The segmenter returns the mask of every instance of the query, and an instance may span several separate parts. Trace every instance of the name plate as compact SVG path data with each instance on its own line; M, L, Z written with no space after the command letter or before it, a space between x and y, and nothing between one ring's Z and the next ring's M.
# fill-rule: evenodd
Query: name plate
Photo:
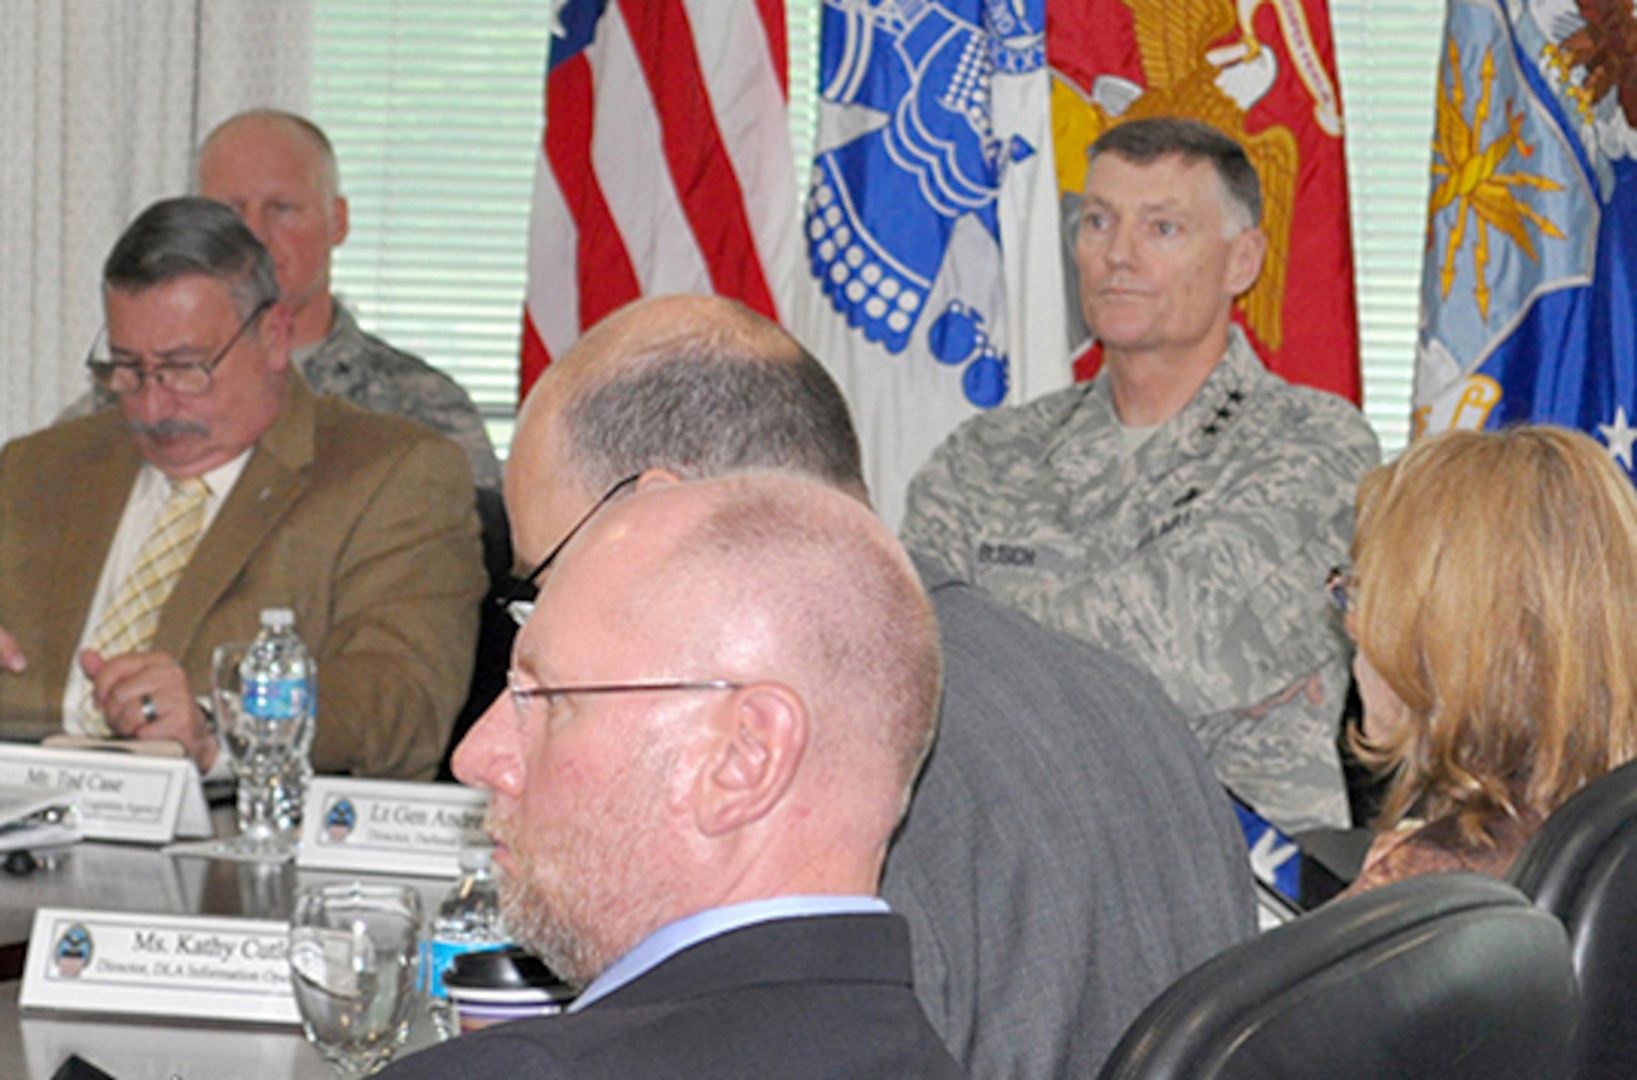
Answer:
M0 783L71 792L78 799L80 832L84 838L164 844L177 837L205 837L212 834L199 773L191 759L162 757L78 749L63 749L7 744L0 746Z
M300 1020L292 992L287 955L287 924L275 921L132 914L77 909L41 908L36 913L26 959L20 1001L22 1008L296 1024Z
M304 800L302 838L296 864L304 868L452 877L459 874L459 855L464 834L481 831L489 799L487 792L454 784L415 783L340 777L316 777L309 782Z

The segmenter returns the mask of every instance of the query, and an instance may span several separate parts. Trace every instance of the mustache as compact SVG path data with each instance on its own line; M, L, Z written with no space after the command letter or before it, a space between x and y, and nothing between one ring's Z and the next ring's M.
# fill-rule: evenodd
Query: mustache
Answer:
M491 805L485 814L482 827L483 831L492 843L501 844L509 846L510 831L509 823L502 818Z
M209 435L210 431L208 426L200 422L169 418L151 424L133 420L128 422L128 427L133 434L154 439L166 439L184 435Z

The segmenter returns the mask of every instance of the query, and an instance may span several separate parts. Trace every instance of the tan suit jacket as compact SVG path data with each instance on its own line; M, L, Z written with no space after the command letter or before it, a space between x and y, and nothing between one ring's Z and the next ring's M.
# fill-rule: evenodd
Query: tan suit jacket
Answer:
M430 780L470 678L480 601L485 585L471 475L458 447L418 423L363 411L333 398L317 398L293 374L285 407L258 445L162 611L153 647L180 658L194 694L209 694L211 651L218 643L252 638L263 607L292 607L298 632L318 660L320 704L312 758L317 771ZM0 624L17 638L31 665L23 675L0 673L0 734L29 736L60 728L62 695L96 585L141 461L116 408L15 440L0 451Z

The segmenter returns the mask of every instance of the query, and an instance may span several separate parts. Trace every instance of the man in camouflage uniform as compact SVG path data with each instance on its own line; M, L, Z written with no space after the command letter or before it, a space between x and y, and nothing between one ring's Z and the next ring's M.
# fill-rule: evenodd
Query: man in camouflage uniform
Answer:
M234 208L273 256L282 297L292 312L292 356L314 393L340 397L373 411L405 416L423 423L451 438L466 452L477 487L498 490L502 477L482 420L468 394L449 377L418 358L364 332L330 291L331 251L348 236L348 205L340 193L338 169L332 146L320 128L299 116L272 110L257 110L237 115L218 126L206 139L198 155L196 179L199 194ZM62 418L70 418L113 403L100 390L72 404Z
M1348 643L1323 591L1327 570L1347 559L1357 478L1380 458L1376 439L1358 411L1337 397L1290 385L1267 372L1231 318L1232 301L1256 280L1265 250L1257 176L1239 146L1201 123L1166 119L1130 122L1110 130L1093 146L1077 246L1083 308L1105 351L1100 377L1019 408L998 410L967 422L944 443L911 483L903 535L908 546L936 553L958 573L1045 623L1114 651L1150 669L1187 714L1223 781L1275 822L1289 829L1348 824L1347 801L1335 743L1347 685Z

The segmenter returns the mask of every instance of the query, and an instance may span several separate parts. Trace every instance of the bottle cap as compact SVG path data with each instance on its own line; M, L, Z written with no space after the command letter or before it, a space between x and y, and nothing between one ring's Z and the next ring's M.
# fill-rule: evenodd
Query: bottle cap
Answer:
M576 990L559 980L541 961L514 947L457 955L445 979L445 987L454 1008L460 1033L464 1035L500 1023L560 1013L573 999Z
M485 837L464 839L458 858L459 866L462 872L475 872L489 870L494 851L493 843Z
M294 613L290 608L264 608L260 614L260 624L265 627L277 630L290 629L294 624Z
M450 988L505 990L533 989L558 999L573 997L573 992L539 959L516 945L501 948L466 952L455 957L444 981Z

